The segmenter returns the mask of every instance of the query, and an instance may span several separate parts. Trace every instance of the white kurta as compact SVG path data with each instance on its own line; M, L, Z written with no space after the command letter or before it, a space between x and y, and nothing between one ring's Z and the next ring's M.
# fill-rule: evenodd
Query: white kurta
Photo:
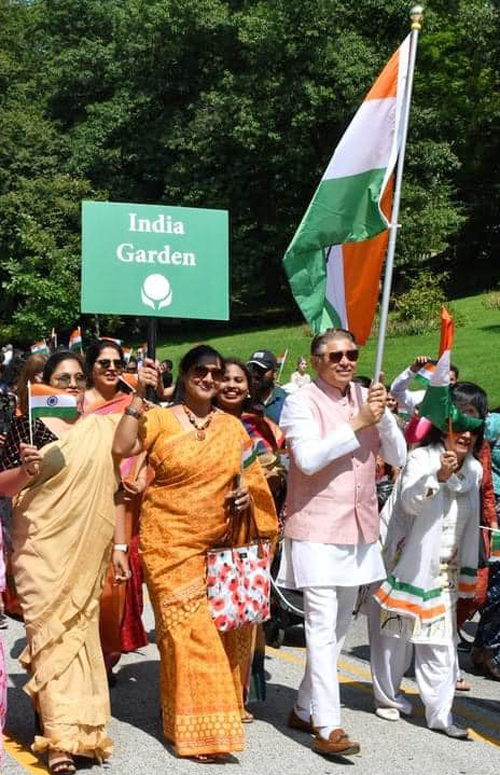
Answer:
M291 589L309 587L358 586L381 580L386 576L378 542L369 544L359 543L353 545L331 544L303 541L284 538L282 556L277 582L281 586ZM285 404L280 423L290 445L297 464L303 471L312 475L336 459L359 448L359 442L349 423L342 423L328 438L318 438L318 428L307 406L298 404ZM386 410L378 425L381 447L381 455L390 465L399 466L405 464L406 446L393 414Z
M413 415L415 409L422 401L425 394L425 390L409 390L409 386L416 374L409 368L407 368L393 380L390 389L390 393L397 399L400 410L406 410L408 414Z

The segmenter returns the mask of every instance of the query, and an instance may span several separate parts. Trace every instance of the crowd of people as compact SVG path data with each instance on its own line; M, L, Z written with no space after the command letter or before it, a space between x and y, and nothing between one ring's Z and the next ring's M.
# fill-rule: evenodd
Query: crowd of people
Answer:
M463 622L481 611L471 657L476 667L491 678L500 680L500 552L496 549L500 500L500 411L489 409L486 393L474 383L460 381L457 367L450 367L451 398L456 410L453 427L437 428L418 414L424 393L410 389L413 377L430 359L421 355L388 386L356 375L359 350L351 331L331 328L311 340L310 366L300 357L288 384L277 385L278 361L271 351L259 349L245 362L202 344L188 350L180 362L175 382L172 361L128 357L116 339L98 338L82 353L60 347L51 354L24 354L7 345L1 355L0 434L1 582L6 613L24 619L27 645L20 658L30 677L25 687L35 712L33 751L45 752L51 773L75 773L75 755L102 761L111 755L109 692L121 654L142 648L148 641L141 619L144 580L154 609L164 735L178 756L218 763L244 748L244 724L252 722L251 703L265 700L264 627L252 620L240 597L239 581L228 578L229 568L207 572L207 555L220 548L232 550L256 541L270 544L278 567L276 585L303 592L307 664L287 725L312 736L312 750L327 757L357 754L361 746L342 728L337 663L355 609L367 616L375 713L383 720L396 721L414 710L400 688L412 657L428 727L460 740L468 736L451 715L455 691L470 688L459 674L457 647ZM38 384L74 398L75 413L34 418L30 413L29 386ZM240 625L229 629L213 608L240 604ZM257 583L269 595L269 560L262 560ZM6 676L0 669L0 724L6 714ZM210 585L219 585L221 598L210 601ZM244 589L253 584L240 567Z

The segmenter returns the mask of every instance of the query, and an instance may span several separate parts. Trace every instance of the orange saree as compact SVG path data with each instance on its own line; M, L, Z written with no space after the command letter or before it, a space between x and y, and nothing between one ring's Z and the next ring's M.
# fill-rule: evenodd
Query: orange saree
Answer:
M203 441L196 440L194 431L183 429L171 409L155 408L143 416L141 430L144 446L149 452L149 461L155 472L154 482L146 489L141 516L140 549L148 587L155 613L157 641L161 662L161 687L164 733L180 757L241 751L245 745L241 717L244 712L242 679L250 654L252 631L250 627L221 636L214 626L207 603L206 578L206 550L219 546L227 530L225 498L233 488L233 478L241 471L242 443L248 436L238 419L221 412L214 416ZM277 520L272 497L259 464L256 460L245 471L243 481L250 489L256 525L261 536L273 538L277 533Z

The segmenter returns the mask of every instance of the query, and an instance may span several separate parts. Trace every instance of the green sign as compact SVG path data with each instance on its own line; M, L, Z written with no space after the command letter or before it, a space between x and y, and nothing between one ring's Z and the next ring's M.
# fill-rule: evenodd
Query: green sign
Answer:
M84 201L82 207L82 312L125 315L191 318L222 320L229 320L228 263L228 215L227 211L177 207Z

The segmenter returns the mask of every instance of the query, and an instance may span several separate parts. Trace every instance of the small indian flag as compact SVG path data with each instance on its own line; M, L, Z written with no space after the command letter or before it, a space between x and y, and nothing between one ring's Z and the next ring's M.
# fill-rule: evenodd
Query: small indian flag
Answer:
M256 460L256 452L252 440L249 438L243 442L242 455L242 470L244 471L249 468L252 463Z
M446 350L439 359L419 409L421 417L427 418L436 427L445 433L452 430L456 432L471 431L477 431L484 422L482 418L474 417L459 410L453 403L450 386L450 350Z
M436 364L428 362L416 373L414 380L414 384L425 389L429 386L433 374L436 368Z
M48 347L44 339L43 339L36 342L32 345L30 349L32 354L49 354L50 352Z
M122 348L124 359L127 365L129 361L133 351L133 348L123 346Z
M284 267L296 301L314 332L318 333L330 327L343 327L351 330L362 345L369 336L379 294L379 280L387 246L389 221L392 208L392 177L402 142L403 121L409 67L410 39L409 35L394 54L372 87L338 145L308 208L284 256Z
M75 396L65 391L54 388L46 385L34 384L28 383L29 405L29 409L30 419L52 416L68 420L74 419L78 416L79 412Z
M82 349L82 340L81 331L80 327L75 328L70 335L69 342L69 349L72 351L77 351Z

